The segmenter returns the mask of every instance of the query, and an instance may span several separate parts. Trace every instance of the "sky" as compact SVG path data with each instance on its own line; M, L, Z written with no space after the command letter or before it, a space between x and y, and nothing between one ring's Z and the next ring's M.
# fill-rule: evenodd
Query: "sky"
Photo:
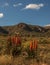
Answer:
M19 23L25 23L35 25L45 26L46 25L50 25L50 0L0 0L0 26L14 25L15 25Z

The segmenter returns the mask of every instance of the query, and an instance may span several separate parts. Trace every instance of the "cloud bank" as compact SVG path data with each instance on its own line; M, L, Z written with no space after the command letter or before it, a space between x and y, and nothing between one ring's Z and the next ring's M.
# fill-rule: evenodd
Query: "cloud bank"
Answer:
M44 7L44 4L40 3L42 4L31 4L25 5L27 6L23 9L41 9L39 8Z

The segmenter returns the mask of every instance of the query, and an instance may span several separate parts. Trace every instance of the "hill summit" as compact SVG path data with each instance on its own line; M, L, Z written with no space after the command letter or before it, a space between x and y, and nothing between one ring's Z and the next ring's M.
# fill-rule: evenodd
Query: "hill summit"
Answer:
M28 24L24 23L19 23L17 26L18 28L29 31L33 31L32 30L29 26Z

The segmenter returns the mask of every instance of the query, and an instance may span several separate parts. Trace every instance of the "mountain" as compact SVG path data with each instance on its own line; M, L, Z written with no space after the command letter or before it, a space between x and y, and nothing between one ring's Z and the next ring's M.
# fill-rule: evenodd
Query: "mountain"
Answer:
M48 28L36 25L32 25L24 23L19 23L19 24L11 26L3 26L2 28L7 31L8 31L10 35L14 35L16 33L14 32L19 32L21 36L44 36L42 37L46 36L50 36L50 29L48 29ZM49 26L49 28L50 28L50 27Z

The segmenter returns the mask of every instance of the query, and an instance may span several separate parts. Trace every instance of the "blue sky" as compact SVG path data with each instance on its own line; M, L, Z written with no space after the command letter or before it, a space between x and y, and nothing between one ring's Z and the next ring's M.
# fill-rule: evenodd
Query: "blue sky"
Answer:
M4 26L7 25L5 26L10 25L14 25L22 22L30 24L43 26L46 25L50 24L50 0L0 0L0 26Z

